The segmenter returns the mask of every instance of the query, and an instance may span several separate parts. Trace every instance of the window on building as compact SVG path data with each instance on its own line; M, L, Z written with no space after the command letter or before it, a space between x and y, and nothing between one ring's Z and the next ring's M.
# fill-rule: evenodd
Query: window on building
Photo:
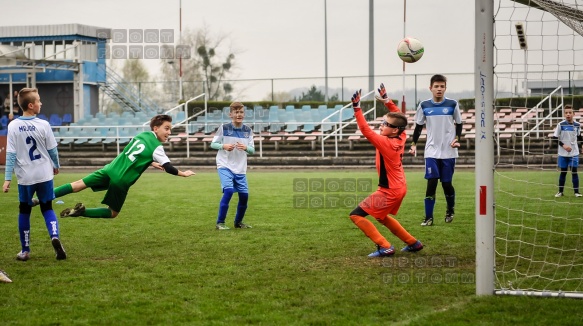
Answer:
M86 61L97 61L97 50L96 43L94 42L83 41L82 43L81 50L81 58Z
M53 59L54 61L55 48L55 44L52 42L46 42L44 45L44 57L50 60Z
M61 51L65 50L64 41L55 41L55 54L56 54L53 59L57 60L61 60L65 59L65 53Z

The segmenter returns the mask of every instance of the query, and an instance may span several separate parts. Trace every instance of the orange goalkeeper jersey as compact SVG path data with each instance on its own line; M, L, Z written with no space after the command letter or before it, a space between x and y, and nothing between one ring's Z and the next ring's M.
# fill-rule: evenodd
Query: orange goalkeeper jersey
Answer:
M355 110L355 116L358 126L362 133L376 149L376 167L379 178L379 187L393 189L406 187L406 180L402 163L402 157L406 140L406 135L404 132L397 138L390 138L377 134L370 128L363 115L362 110Z

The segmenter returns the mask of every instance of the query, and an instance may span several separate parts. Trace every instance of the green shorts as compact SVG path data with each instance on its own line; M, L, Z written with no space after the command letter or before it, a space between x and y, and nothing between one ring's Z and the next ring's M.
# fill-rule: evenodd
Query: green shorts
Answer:
M100 169L90 174L82 179L86 186L91 188L94 192L107 190L102 203L108 205L110 209L119 213L125 201L130 186L120 184L114 180L113 181L104 169Z

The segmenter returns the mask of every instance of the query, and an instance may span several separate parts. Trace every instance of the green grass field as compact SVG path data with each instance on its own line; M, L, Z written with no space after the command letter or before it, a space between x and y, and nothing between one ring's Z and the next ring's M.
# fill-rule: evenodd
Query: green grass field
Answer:
M474 176L472 171L457 171L454 183L457 193L456 217L452 224L444 224L445 200L439 186L435 227L421 227L425 181L420 171L407 172L409 192L396 219L427 246L417 254L398 252L393 258L367 259L375 247L350 221L348 214L353 208L353 200L369 193L357 191L322 191L300 192L302 182L337 181L345 185L354 180L375 185L377 178L374 169L360 171L266 172L251 170L248 176L251 193L246 220L254 229L218 231L213 228L221 192L215 171L204 171L191 178L177 178L161 173L147 173L132 187L122 213L114 220L79 218L60 219L61 238L68 255L66 261L56 261L40 211L34 207L31 225L31 260L22 263L13 259L20 249L17 224L18 204L16 187L0 197L0 237L2 244L0 267L10 274L13 284L0 284L0 325L215 325L234 324L303 325L578 325L583 317L580 300L569 299L498 296L475 297ZM103 194L86 191L61 198L65 205L53 204L57 212L80 201L91 207L100 206ZM86 174L62 173L54 179L57 185L76 180ZM404 245L385 228L378 228L398 249ZM227 221L231 227L237 199L234 195ZM297 207L306 194L311 208ZM337 207L319 207L320 200Z

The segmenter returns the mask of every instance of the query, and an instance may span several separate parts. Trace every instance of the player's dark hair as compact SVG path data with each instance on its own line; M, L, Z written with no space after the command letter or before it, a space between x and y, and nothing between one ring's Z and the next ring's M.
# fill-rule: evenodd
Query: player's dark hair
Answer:
M162 115L157 115L152 118L150 122L151 131L152 129L153 131L154 127L159 127L165 122L172 122L172 117L168 115L160 114Z
M569 104L565 105L564 110L570 110L568 109L572 110L573 110L573 109L572 105L567 105Z
M242 103L238 102L234 102L230 104L230 112L234 112L232 111L239 109L244 108L244 105Z
M431 86L436 82L443 82L447 84L447 78L444 76L440 74L435 74L437 75L433 75L430 80L430 86Z
M28 109L28 105L32 103L36 100L36 97L32 95L34 94L32 93L38 93L38 89L36 88L22 88L18 93L17 100L18 104L23 111L27 111Z

